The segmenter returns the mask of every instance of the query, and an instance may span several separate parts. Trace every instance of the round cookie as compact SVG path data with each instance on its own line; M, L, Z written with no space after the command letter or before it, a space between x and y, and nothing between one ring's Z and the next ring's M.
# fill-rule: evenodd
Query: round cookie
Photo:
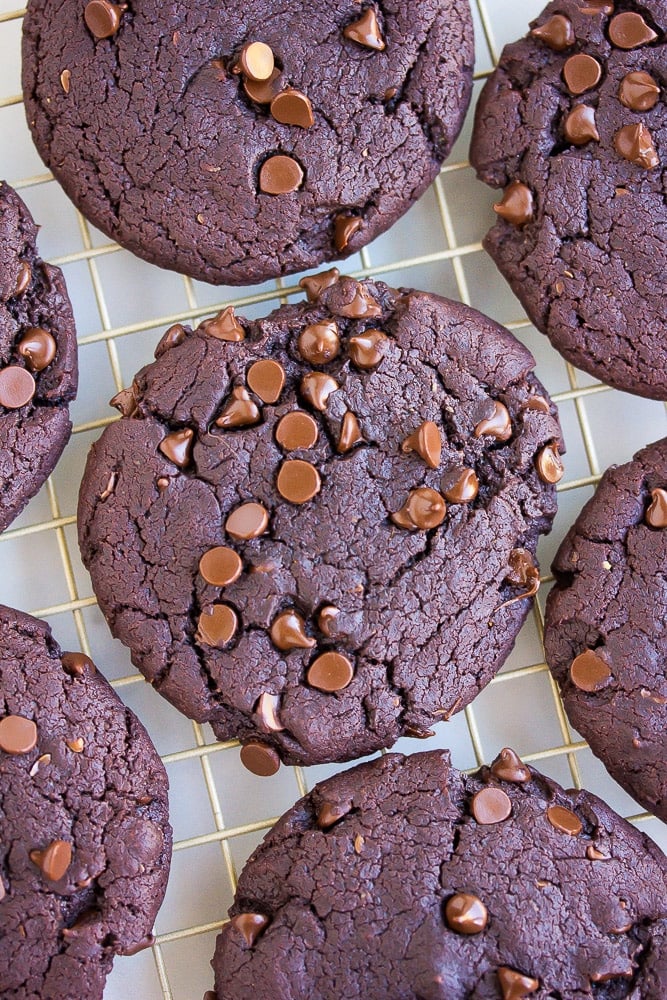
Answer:
M667 583L664 576L667 563L667 438L642 450L628 464L607 470L594 496L584 508L558 552L553 567L556 583L547 600L545 631L546 657L561 690L569 718L616 780L645 807L667 822Z
M0 920L2 943L0 950L0 993L5 1000L100 1000L115 955L133 953L151 944L153 922L166 888L171 849L167 796L168 778L144 727L122 703L85 654L61 652L45 623L5 607L0 607Z
M54 468L69 438L71 427L67 405L75 396L78 378L76 336L73 316L62 272L39 258L36 246L37 227L22 200L6 183L0 181L0 531L4 530L37 492Z
M470 156L481 180L504 191L496 222L484 244L533 321L568 361L615 387L644 396L667 400L667 302L664 295L667 159L667 118L665 61L667 57L667 7L663 0L617 4L584 0L556 0L544 10L525 39L506 47L479 100Z
M161 339L156 362L139 373L132 388L115 399L125 417L108 428L91 450L80 494L79 535L82 555L110 629L131 649L134 662L159 691L189 716L210 722L219 739L242 738L244 763L263 774L276 770L279 761L309 763L349 759L391 744L401 735L427 736L431 724L463 708L496 673L511 649L540 581L534 557L539 534L549 530L556 507L554 484L562 474L557 414L532 372L533 358L507 331L465 306L427 294L342 278L334 270L303 281L313 302L283 307L259 323L238 319L229 308L193 331L176 325Z
M569 1000L658 1000L667 994L667 861L655 844L588 792L568 792L522 763L511 750L504 750L492 765L469 777L451 768L448 752L386 756L320 783L279 821L252 855L240 877L231 919L218 937L213 965L218 1000L308 1000L315 982L320 1000L362 996L367 1000L545 1000L557 997Z
M223 5L177 0L166 5L152 0L135 0L129 7L102 0L62 6L57 0L31 0L24 24L23 87L28 120L39 152L79 209L100 229L145 260L217 284L248 284L320 265L323 261L351 255L391 226L427 190L458 135L470 99L473 59L473 29L468 0L393 1L360 5L357 0L314 3L301 0L277 6L264 0L231 0Z

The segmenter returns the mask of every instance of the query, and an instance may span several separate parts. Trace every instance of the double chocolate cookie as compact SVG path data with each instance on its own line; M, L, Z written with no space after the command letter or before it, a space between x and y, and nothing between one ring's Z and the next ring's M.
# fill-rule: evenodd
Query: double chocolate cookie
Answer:
M23 87L28 120L39 152L82 213L109 236L148 261L215 283L246 284L317 266L324 261L353 254L394 223L430 185L457 136L470 99L473 58L473 29L468 0L392 0L382 3L350 0L316 3L300 0L278 5L262 0L237 0L215 5L206 2L135 0L129 5L102 0L63 5L56 0L31 0L24 24Z
M549 530L556 507L555 484L562 474L560 430L555 410L532 371L533 357L508 332L468 307L423 293L343 278L334 270L303 281L312 302L282 308L260 322L247 322L228 309L194 330L175 325L164 335L152 364L115 401L124 418L107 428L91 451L80 494L79 533L82 556L113 633L131 648L133 661L158 690L189 716L210 722L219 738L241 737L244 763L258 772L272 773L282 760L307 763L349 759L392 744L400 735L427 736L431 724L463 708L496 673L510 650L540 582L534 556L539 534Z
M631 463L608 470L591 501L586 505L557 554L553 568L557 582L547 601L545 643L547 660L560 686L568 716L615 779L646 808L667 822L667 582L667 438L639 452Z
M219 936L213 963L218 1000L307 1000L317 983L317 998L363 997L367 1000L545 1000L558 997L564 1000L662 1000L667 994L667 861L655 844L588 792L568 792L522 763L511 750L504 750L492 765L469 777L451 768L448 753L389 755L321 783L279 821L250 859L240 879L230 921Z
M101 1000L105 981L116 954L130 954L150 944L153 921L165 892L171 849L171 829L168 822L167 776L149 737L134 715L124 706L85 654L61 652L45 623L0 606L0 993L4 1000Z
M667 253L667 206L664 195L667 172L667 108L666 104L667 8L662 0L618 3L583 0L554 0L541 15L526 38L506 47L480 98L470 156L482 181L504 189L496 223L484 244L532 319L568 361L615 387L644 396L667 400L667 300L663 292Z
M62 272L39 258L36 246L37 227L22 200L7 184L0 182L0 531L4 530L37 492L54 468L71 433L68 404L75 396L77 385L77 353L74 320Z

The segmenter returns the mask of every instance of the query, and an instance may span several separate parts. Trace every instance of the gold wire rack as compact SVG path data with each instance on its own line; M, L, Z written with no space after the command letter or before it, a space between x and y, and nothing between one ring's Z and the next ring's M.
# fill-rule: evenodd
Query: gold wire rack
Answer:
M236 742L216 743L207 727L184 721L166 706L155 719L157 696L152 697L141 716L154 737L173 725L176 734L163 758L173 781L180 765L188 764L188 783L197 767L196 780L204 786L209 812L198 833L175 837L174 861L195 885L194 897L181 915L177 893L166 898L167 922L158 919L156 940L150 952L117 962L105 995L110 1000L142 995L143 1000L196 1000L212 980L206 964L236 884L236 870L280 812L321 777L324 769L290 769L293 776L272 816L261 811L265 785L248 784L247 794L256 803L252 812L235 807L231 822L226 807L231 788L236 799L244 797L244 776L232 766L226 773L215 766L235 753ZM633 805L594 762L586 743L571 730L542 653L543 603L537 600L527 628L533 639L521 645L489 687L453 724L441 725L437 737L417 747L458 745L458 764L472 770L498 751L504 741L495 726L505 696L518 703L525 717L550 715L550 725L537 725L523 758L575 787L585 786L620 804L628 819L665 844L665 826ZM400 277L401 282L440 291L438 275L446 269L459 300L477 307L485 278L474 264L484 257L480 239L490 221L488 191L472 187L472 172L465 158L465 135L428 194L437 209L440 245L421 255L405 254L405 229L401 238L384 237L389 250L375 259L374 244L362 251L347 271L357 276ZM107 671L110 655L100 654L98 633L91 638L91 616L96 606L76 551L75 508L70 496L81 475L88 439L116 419L100 409L95 418L77 421L68 451L75 455L65 502L58 470L49 480L37 509L32 504L15 525L0 536L0 565L9 570L17 548L43 576L45 540L56 541L67 599L34 607L29 583L23 604L32 614L52 621L57 639L68 622L70 636ZM239 312L268 303L272 306L302 295L296 279L278 280L259 289L232 290L233 296L217 302L190 278L173 275L169 280L182 283L185 307L123 323L113 322L104 273L105 262L124 251L97 235L74 208L81 248L50 258L67 273L78 268L69 288L77 311L76 285L83 267L94 296L96 319L91 331L79 337L82 383L87 377L87 348L103 344L112 385L118 392L133 373L122 368L119 345L130 355L136 338L178 322L192 322L231 303ZM616 460L627 460L633 448L667 434L667 418L662 404L634 400L588 378L550 353L538 371L549 389L554 371L561 389L551 394L576 430L577 475L560 483L561 502L569 494L565 521L557 526L549 555L600 478L599 444L608 448L605 413L621 412L639 430ZM514 5L511 0L474 0L478 57L477 88L497 61L500 43L522 33L529 18L540 13L541 0ZM17 119L7 120L7 110L22 104L20 94L0 91L0 147L5 147L7 180L28 199L42 186L55 184L48 171L26 176L14 167L10 146ZM503 292L504 324L539 354L544 344L509 293ZM219 866L226 881L223 899L199 910L195 899L211 879L210 864ZM138 673L122 670L111 683L133 707L132 692L146 686ZM0 10L0 53L18 42L17 30L7 42L2 29L20 26L24 10ZM459 220L477 218L475 240L461 242ZM589 409L603 395L604 406L592 421ZM172 813L188 804L172 796ZM210 847L205 864L195 852ZM485 311L495 312L484 288ZM400 749L407 752L416 748L401 740ZM419 231L413 232L411 244L420 243ZM523 738L519 727L513 742ZM193 955L203 968L194 968Z

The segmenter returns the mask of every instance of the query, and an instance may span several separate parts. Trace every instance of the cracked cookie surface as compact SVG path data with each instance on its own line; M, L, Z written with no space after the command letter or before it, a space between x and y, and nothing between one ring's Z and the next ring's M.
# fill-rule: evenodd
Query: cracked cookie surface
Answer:
M391 754L322 782L282 818L252 855L241 875L229 922L218 938L213 965L219 1000L244 1000L250 992L260 1000L308 1000L316 982L318 998L336 1000L342 995L369 1000L547 1000L558 996L570 1000L660 1000L667 992L667 862L655 844L588 792L568 792L524 764L507 748L492 765L469 777L451 768L448 753L434 752L407 757Z
M664 192L667 175L667 121L665 61L667 50L667 7L663 1L595 3L584 0L556 0L545 9L526 38L506 47L479 100L470 156L481 180L504 191L497 222L483 243L519 298L531 319L567 360L612 386L647 397L667 399L667 308L664 292L667 214Z
M171 829L168 822L167 775L145 730L83 653L62 653L45 623L5 607L0 607L0 939L0 993L5 1000L100 1000L115 955L133 953L150 944L154 918L165 893L171 849Z
M100 229L142 258L215 284L246 284L309 268L355 252L393 224L428 187L457 137L471 96L474 30L467 0L386 0L361 7L357 0L277 5L257 0L219 5L183 0L160 5L144 0L121 6L105 0L66 6L54 0L31 0L24 24L23 87L28 119L39 152L77 206Z
M77 352L74 320L62 272L39 258L36 246L37 228L25 204L6 183L0 181L0 531L4 530L37 492L53 470L69 438L71 429L68 407L77 389Z
M150 365L116 401L125 417L108 428L91 450L80 494L79 535L82 555L110 629L131 649L133 661L158 690L188 715L211 723L218 737L248 740L243 763L270 769L279 761L310 763L348 759L391 744L400 736L426 734L430 725L464 707L493 676L509 653L540 580L533 556L540 533L548 531L556 509L555 483L562 473L558 416L532 371L534 359L506 330L465 306L427 294L339 277L335 270L303 281L313 302L284 307L258 323L238 319L230 309L192 331L177 325L165 334Z
M565 539L553 563L556 584L547 601L545 639L546 658L559 684L569 718L616 780L646 808L667 821L667 585L667 438L637 453L632 462L609 470Z

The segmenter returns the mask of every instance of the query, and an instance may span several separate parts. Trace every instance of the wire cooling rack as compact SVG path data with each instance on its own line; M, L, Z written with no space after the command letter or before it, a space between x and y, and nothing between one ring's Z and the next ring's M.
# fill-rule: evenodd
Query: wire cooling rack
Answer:
M143 999L199 1000L213 980L209 966L216 936L232 899L238 870L278 815L335 767L284 768L272 779L257 779L241 767L235 742L217 743L208 727L191 723L160 698L131 667L126 649L110 638L77 553L75 516L77 491L89 445L115 417L105 404L150 358L160 333L173 322L192 322L228 304L254 318L301 294L296 277L246 289L213 288L147 265L108 241L78 214L36 156L25 121L20 94L20 34L23 11L10 9L11 0L0 0L0 174L19 190L41 226L40 254L64 268L79 330L81 388L73 409L74 435L53 476L15 524L0 537L0 601L48 619L64 648L81 648L92 657L148 728L169 771L175 847L168 893L157 922L154 948L116 962L105 996L109 1000ZM628 460L637 448L667 434L665 405L610 390L565 363L532 327L480 244L491 222L494 194L476 181L466 158L472 121L470 114L462 135L442 173L418 205L388 233L343 266L347 274L381 276L391 283L438 292L471 304L508 326L535 353L538 374L559 405L568 451L555 532L540 545L540 562L546 571L560 541L607 466ZM542 656L543 601L551 579L545 571L540 597L505 668L469 708L438 728L436 736L425 742L402 740L396 748L404 752L448 746L458 768L473 769L508 744L567 787L585 785L667 848L667 827L643 812L609 777L569 725ZM477 41L476 96L504 44L525 32L527 21L539 13L543 0L475 0L473 7Z

